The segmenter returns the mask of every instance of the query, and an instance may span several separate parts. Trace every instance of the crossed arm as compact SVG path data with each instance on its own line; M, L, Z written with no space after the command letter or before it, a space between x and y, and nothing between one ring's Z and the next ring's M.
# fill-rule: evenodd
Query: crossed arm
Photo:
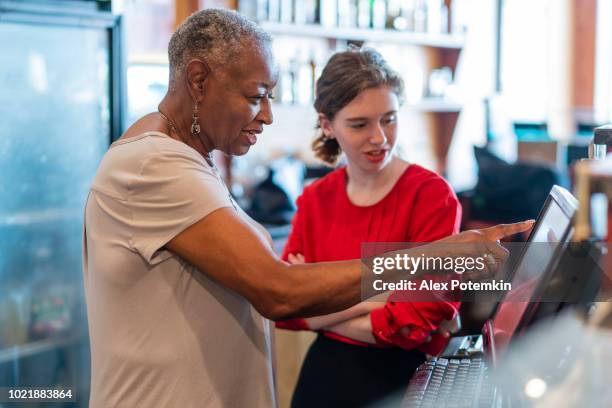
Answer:
M386 292L371 299L357 304L345 310L327 315L312 317L304 319L311 330L324 330L336 333L348 338L375 345L376 341L374 337L370 314L374 310L380 308L388 299L390 292ZM458 315L455 319L448 321L443 321L438 328L441 335L448 337L460 329L460 321ZM305 263L305 259L303 255L299 254L288 254L288 259L291 264L301 264ZM402 327L399 332L406 337L411 333L409 327Z
M378 307L387 300L389 293L387 293L364 302L361 302L349 308L342 311L325 315L306 318L305 320L311 330L328 329L357 318L362 318L369 315L370 312ZM289 254L288 257L289 263L293 265L305 264L305 259L303 255L299 253L295 254ZM373 336L371 341L374 341Z

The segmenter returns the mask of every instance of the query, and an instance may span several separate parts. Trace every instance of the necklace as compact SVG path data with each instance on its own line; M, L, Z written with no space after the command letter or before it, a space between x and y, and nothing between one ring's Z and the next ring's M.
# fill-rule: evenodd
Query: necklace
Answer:
M180 137L180 133L179 133L177 128L173 121L171 120L158 108L158 109L157 113L165 120L168 126L170 131L175 133L176 135Z
M238 209L231 193L231 191L221 176L219 171L213 159L212 154L212 150L203 155L205 160L209 165L212 169L215 175L225 188L228 193L229 199L234 209L238 212ZM182 140L181 135L177 127L172 120L171 120L158 108L157 112L166 122L170 131L173 132Z

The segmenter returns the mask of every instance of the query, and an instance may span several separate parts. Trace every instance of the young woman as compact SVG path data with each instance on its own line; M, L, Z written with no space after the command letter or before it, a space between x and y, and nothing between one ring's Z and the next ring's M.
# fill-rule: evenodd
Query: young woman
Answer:
M430 242L458 232L461 214L461 208L453 191L441 177L417 165L406 162L396 155L398 111L403 96L403 81L374 49L361 49L337 53L329 61L317 82L315 108L319 114L318 127L321 133L312 145L318 158L334 166L343 152L347 163L306 188L297 202L298 208L290 235L282 257L292 263L348 260L360 257L362 242ZM454 319L457 313L458 303L446 302L394 302L387 299L386 303L362 303L344 311L325 316L279 322L278 327L294 330L316 330L319 334L306 356L292 401L292 407L348 407L361 406L381 400L396 391L404 390L413 372L425 359L425 353L436 354L445 346L446 336L431 333L437 330L442 322Z

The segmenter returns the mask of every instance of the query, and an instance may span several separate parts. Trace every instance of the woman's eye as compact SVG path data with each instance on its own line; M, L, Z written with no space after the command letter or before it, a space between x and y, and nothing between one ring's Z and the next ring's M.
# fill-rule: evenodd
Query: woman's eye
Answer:
M255 103L259 103L262 100L267 97L270 100L274 99L274 95L271 93L267 94L264 94L253 96L249 99L252 99Z
M396 116L391 116L387 118L384 121L385 124L388 124L396 122L397 119Z
M366 126L364 125L366 124L354 124L350 125L351 128L356 129L360 129Z

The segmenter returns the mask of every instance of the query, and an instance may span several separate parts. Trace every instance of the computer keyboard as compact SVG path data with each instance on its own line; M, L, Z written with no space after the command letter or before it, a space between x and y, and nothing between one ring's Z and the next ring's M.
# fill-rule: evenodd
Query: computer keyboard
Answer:
M491 407L494 403L494 389L489 380L486 361L480 357L456 359L439 358L427 361L418 368L409 383L408 388L402 403L402 407L420 407L424 408L453 407L461 408L466 407Z

